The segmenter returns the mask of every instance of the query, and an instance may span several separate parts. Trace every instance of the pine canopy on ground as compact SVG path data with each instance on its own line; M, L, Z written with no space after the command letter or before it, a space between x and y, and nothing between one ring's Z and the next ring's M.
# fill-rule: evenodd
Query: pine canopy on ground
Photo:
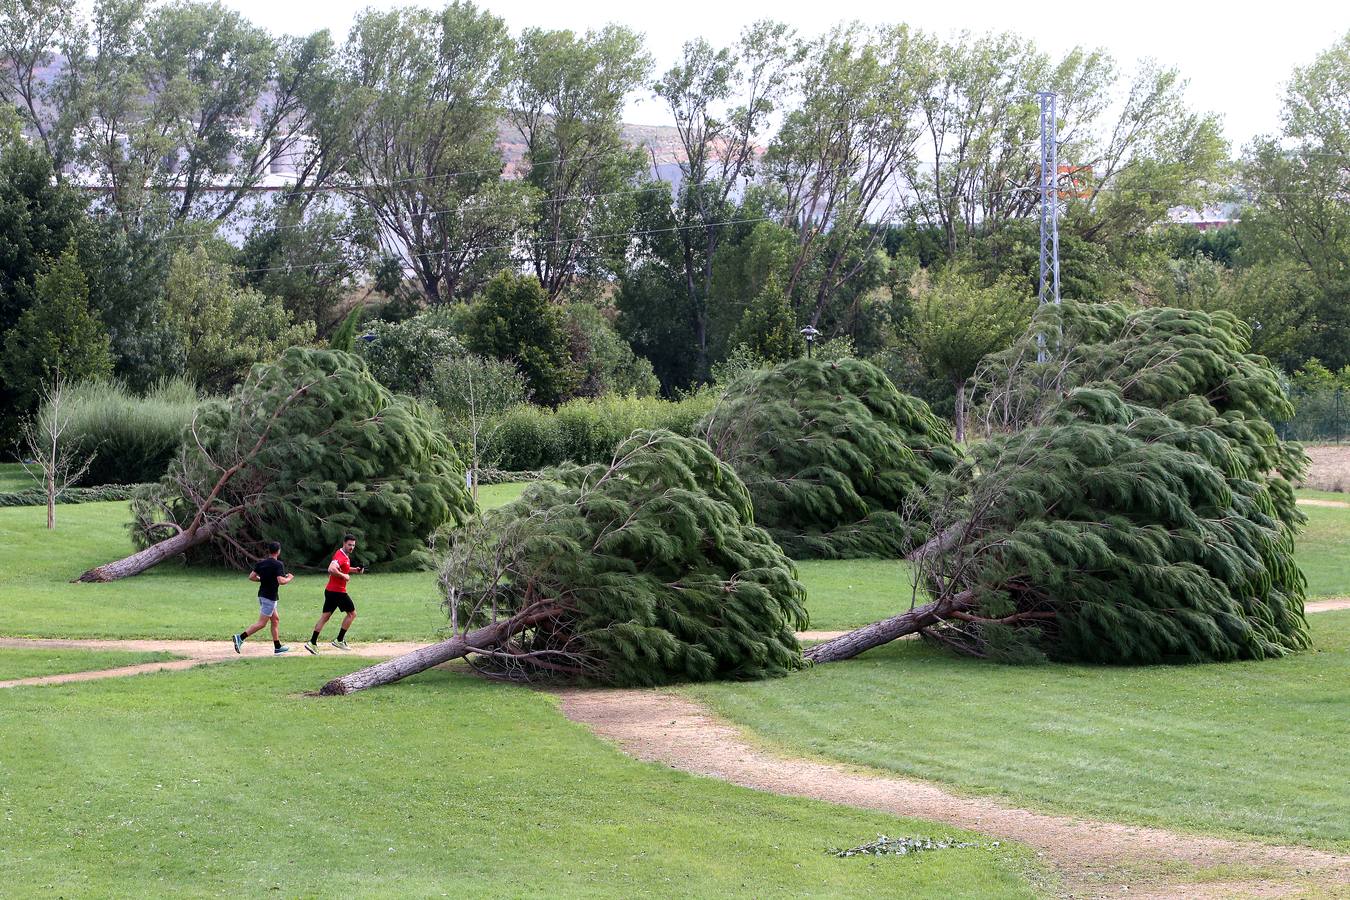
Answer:
M803 664L794 631L807 625L803 591L794 566L764 530L754 525L750 497L734 471L714 457L703 442L666 431L637 431L618 447L611 463L562 467L528 488L522 496L454 534L441 577L453 626L458 631L533 613L534 625L473 659L488 674L521 679L557 678L624 685L766 677L785 673Z
M899 557L911 543L927 536L920 517L902 517L906 503L919 494L935 474L949 471L961 457L947 424L936 417L922 400L900 393L878 367L855 358L832 361L798 359L739 377L697 429L717 455L736 470L753 497L756 520L795 558Z
M1015 358L1035 359L1034 337L1009 353L1002 383L1010 394L989 393L990 407L1024 405L1022 427L973 446L970 459L932 492L937 528L957 538L921 565L937 597L969 596L967 608L928 633L971 653L1006 658L1036 656L1110 663L1192 662L1277 657L1307 646L1303 575L1293 561L1293 538L1302 521L1291 487L1307 465L1300 447L1279 440L1268 420L1285 417L1289 406L1276 373L1264 359L1248 353L1250 330L1233 316L1163 308L1130 310L1114 305L1065 303L1060 311L1045 311L1035 330L1051 336L1049 362L1019 365Z
M203 403L168 474L135 499L133 533L142 548L191 523L224 468L238 463L240 469L207 504L207 516L221 523L209 543L192 554L244 566L259 554L261 541L279 540L286 559L296 565L323 565L346 531L356 534L362 563L410 563L425 551L428 537L446 524L463 522L472 507L461 462L431 416L415 400L391 394L374 379L359 358L340 351L291 348L272 363L257 365L228 399Z

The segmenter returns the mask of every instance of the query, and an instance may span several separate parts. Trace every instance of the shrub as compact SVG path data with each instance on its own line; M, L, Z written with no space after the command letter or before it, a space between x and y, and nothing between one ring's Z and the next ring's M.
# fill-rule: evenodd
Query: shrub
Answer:
M185 377L162 380L142 395L135 395L119 382L84 382L71 389L65 401L71 416L71 426L67 434L80 455L94 455L94 461L82 482L86 486L135 484L155 481L165 473L199 401L196 389Z
M96 487L71 487L62 492L59 501L61 505L129 500L141 485L122 485L108 484ZM47 495L41 488L35 487L18 491L0 493L0 507L43 506L47 501Z
M507 412L495 424L492 452L485 455L506 470L534 470L567 462L582 464L610 461L616 447L636 429L664 429L680 434L690 434L698 421L711 407L715 398L708 394L700 394L678 401L617 396L569 401L553 411L531 406L518 407Z

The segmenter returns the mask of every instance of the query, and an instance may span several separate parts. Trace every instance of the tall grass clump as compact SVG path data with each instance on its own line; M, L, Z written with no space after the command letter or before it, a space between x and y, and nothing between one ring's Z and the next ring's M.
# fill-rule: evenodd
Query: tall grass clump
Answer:
M67 433L80 454L96 457L81 485L130 484L153 482L164 474L200 399L196 387L186 378L163 379L139 396L119 382L84 382L71 389L65 403L71 416L71 425Z
M640 398L615 394L599 398L576 399L563 404L555 410L529 405L519 406L504 413L493 422L492 445L486 456L498 467L509 470L535 470L567 462L585 464L610 461L615 449L635 430L666 430L685 435L690 434L698 421L711 407L716 398L711 394L699 394L675 402L652 397Z

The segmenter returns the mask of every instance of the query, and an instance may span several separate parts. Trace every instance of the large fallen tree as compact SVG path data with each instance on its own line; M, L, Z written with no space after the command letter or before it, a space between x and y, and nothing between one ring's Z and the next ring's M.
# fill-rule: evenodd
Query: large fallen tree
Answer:
M922 400L900 393L880 369L868 362L852 359L829 361L798 359L740 377L697 428L716 454L736 470L753 497L756 520L795 558L897 557L928 537L924 515L903 517L906 505L922 498L924 486L936 475L950 471L961 457L948 427Z
M749 493L731 469L715 458L703 442L662 431L638 431L619 446L611 463L555 470L513 502L454 532L440 576L453 635L448 640L328 682L321 692L339 695L395 681L447 660L466 656L484 675L515 680L560 680L617 685L648 685L668 682L758 678L786 673L803 665L794 631L805 626L804 594L792 563L764 530L754 525Z
M463 522L472 508L458 456L417 401L392 395L375 380L358 358L344 352L292 348L272 363L258 365L227 400L208 401L199 407L167 475L134 496L132 534L141 549L135 554L84 572L81 581L110 581L139 573L167 559L187 555L189 559L247 567L261 554L260 544L270 539L281 542L289 559L301 565L321 562L348 530L358 535L364 562L408 562L424 551L426 538L445 524Z
M906 634L921 633L967 654L1010 660L1045 658L1113 663L1184 662L1275 657L1307 646L1303 576L1293 561L1293 537L1301 522L1291 486L1307 463L1299 447L1280 441L1267 421L1290 412L1279 381L1264 359L1247 354L1247 326L1228 316L1164 309L1128 311L1116 306L1065 307L1038 323L1052 353L1044 363L1010 365L989 393L986 415L1014 432L995 432L971 449L972 459L930 486L927 510L936 537L912 558L931 601L806 652L816 663L844 659ZM1035 342L1029 341L1009 354L1017 360L1035 359Z

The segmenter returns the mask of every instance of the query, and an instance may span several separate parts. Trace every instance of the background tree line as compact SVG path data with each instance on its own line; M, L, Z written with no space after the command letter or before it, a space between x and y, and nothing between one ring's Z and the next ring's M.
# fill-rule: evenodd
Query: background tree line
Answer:
M897 383L960 419L965 383L983 356L1010 344L1035 308L1038 90L1058 91L1063 182L1063 293L1072 298L1232 310L1256 329L1255 347L1291 374L1314 359L1334 373L1350 363L1347 316L1350 35L1291 76L1281 131L1233 155L1215 117L1188 108L1180 72L1147 61L1127 70L1103 52L1078 48L1056 59L1016 34L962 34L946 40L905 26L846 24L812 37L777 22L756 22L727 48L693 40L673 66L658 72L639 35L619 25L584 33L529 28L513 36L501 19L468 3L363 12L347 35L276 36L217 3L98 0L88 18L53 0L0 4L0 336L6 417L32 409L42 379L118 377L135 391L183 373L202 391L221 392L289 345L329 341L346 318L363 353L390 342L436 348L436 359L479 359L481 382L545 405L610 393L677 395L742 367L801 354L800 327L815 325L834 351L876 360ZM662 100L675 124L670 141L635 142L623 129L624 99L646 92ZM1206 234L1167 225L1169 208L1241 201L1241 224ZM388 373L425 394L437 380ZM509 386L492 364L516 368Z

